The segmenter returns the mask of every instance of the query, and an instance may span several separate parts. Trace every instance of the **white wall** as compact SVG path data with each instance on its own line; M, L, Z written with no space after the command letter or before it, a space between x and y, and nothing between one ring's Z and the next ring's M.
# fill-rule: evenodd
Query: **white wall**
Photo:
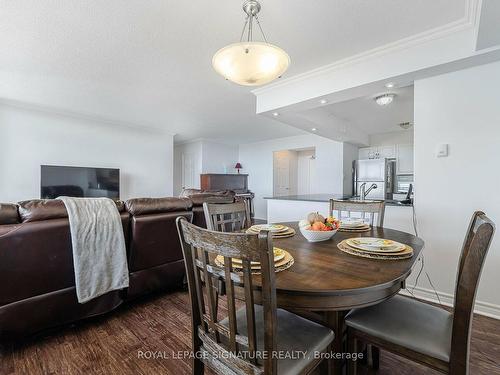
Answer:
M209 173L236 173L234 167L238 161L238 145L232 145L202 139L194 141L174 145L174 196L179 195L182 190L183 185L182 176L182 159L183 155L190 155L194 160L194 180L192 186L185 186L191 188L200 188L200 174ZM242 173L245 173L243 168Z
M343 144L317 135L310 134L276 139L260 142L239 145L239 159L244 167L244 172L249 174L249 189L255 193L255 217L265 219L267 215L266 201L262 198L273 196L273 152L276 151L305 148L316 148L316 173L312 185L314 189L313 193L343 194Z
M496 62L415 82L415 171L416 193L415 199L420 235L426 241L425 258L426 267L438 291L443 292L442 298L449 301L454 289L456 270L462 244L470 217L475 210L482 210L500 226L500 174L499 170L500 134L500 62ZM478 294L478 310L500 316L500 294L498 290L500 283L500 235L497 231L485 264ZM435 148L438 143L449 143L449 157L435 158ZM421 277L420 287L430 288L429 284Z
M414 136L413 127L408 130L402 131L381 133L377 134L373 134L369 136L369 146L390 146L398 144L414 144Z
M12 202L40 197L40 164L120 168L120 178L121 198L167 196L172 196L173 158L173 136L149 129L141 129L105 124L32 110L0 105L0 201Z
M202 173L236 173L234 167L238 161L238 145L227 144L204 140L202 143Z

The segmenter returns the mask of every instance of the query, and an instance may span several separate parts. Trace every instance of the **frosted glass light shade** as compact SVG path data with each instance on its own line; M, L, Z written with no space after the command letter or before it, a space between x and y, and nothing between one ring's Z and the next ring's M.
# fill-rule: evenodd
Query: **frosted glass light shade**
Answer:
M212 64L214 68L220 75L233 82L241 85L254 86L265 84L281 76L287 69L290 63L290 58L286 52L280 48L271 44L262 42L242 42L229 45L216 52L212 60Z

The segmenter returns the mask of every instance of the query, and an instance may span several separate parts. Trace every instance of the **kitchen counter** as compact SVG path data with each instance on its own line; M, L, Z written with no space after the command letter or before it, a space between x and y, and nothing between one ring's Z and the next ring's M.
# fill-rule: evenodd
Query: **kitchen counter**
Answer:
M354 198L352 195L320 194L308 194L306 195L298 195L282 196L266 197L263 199L274 200L301 201L312 202L329 202L330 199L347 200ZM387 206L411 207L413 205L410 203L402 203L396 200L385 200Z
M342 200L352 199L352 195L318 194L310 194L308 195L298 195L269 197L265 198L267 201L267 222L272 223L296 221L306 218L309 213L314 212L318 212L324 216L328 215L330 206L329 201L332 198ZM413 233L413 208L411 204L402 204L398 201L386 200L384 223L384 227L399 230L406 232Z

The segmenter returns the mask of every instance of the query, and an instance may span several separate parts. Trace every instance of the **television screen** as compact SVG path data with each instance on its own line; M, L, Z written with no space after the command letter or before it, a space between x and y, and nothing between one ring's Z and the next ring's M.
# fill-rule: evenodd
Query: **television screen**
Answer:
M59 196L82 197L107 197L115 200L119 199L119 169L97 168L77 167L57 166L41 165L41 199L53 199Z

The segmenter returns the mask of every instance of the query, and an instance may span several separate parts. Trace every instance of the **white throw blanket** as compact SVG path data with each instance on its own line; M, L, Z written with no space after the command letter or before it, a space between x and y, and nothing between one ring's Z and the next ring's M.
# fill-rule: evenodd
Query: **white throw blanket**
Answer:
M110 198L81 198L59 197L64 203L68 213L73 251L73 258L77 297L79 303L83 303L111 291L128 287L129 281L125 242L121 219L115 203Z

